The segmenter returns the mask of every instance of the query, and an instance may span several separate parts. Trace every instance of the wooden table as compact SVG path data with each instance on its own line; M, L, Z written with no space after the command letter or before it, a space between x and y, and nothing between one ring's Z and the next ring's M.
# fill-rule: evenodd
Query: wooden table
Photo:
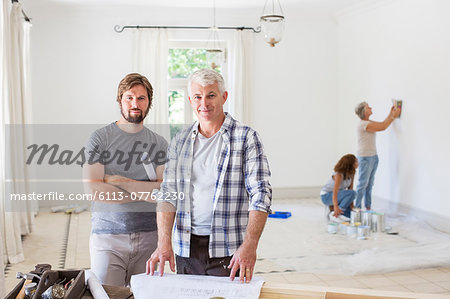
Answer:
M303 299L301 298L315 299L379 299L419 298L432 299L442 298L443 296L417 293L383 291L367 289L360 289L338 288L319 286L296 284L270 283L264 283L259 299ZM129 288L103 285L111 299L134 299L133 295ZM91 299L92 296L88 289L82 298L83 299Z

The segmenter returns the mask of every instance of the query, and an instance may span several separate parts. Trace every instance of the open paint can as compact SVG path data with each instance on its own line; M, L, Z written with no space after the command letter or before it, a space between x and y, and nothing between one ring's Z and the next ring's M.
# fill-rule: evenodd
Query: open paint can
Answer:
M355 209L351 211L350 216L351 223L360 222L361 222L361 211L359 209Z
M331 223L328 223L328 225L327 229L328 233L332 234L336 234L338 230L338 224L333 222L329 222Z
M360 240L366 240L370 235L370 227L368 226L361 226L357 227L357 239Z
M383 213L373 213L372 215L372 219L371 228L372 232L384 232L385 230L385 217Z
M361 220L363 226L367 226L371 227L372 220L372 216L373 212L371 211L363 211L362 213Z
M346 235L347 233L347 227L349 224L349 222L343 222L339 224L339 233L342 235Z
M357 232L357 226L356 226L353 224L349 224L347 227L347 236L351 238L356 238Z

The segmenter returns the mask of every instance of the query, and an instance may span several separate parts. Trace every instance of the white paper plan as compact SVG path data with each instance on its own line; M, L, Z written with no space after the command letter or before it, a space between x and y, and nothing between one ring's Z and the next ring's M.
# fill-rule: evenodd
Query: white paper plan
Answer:
M134 275L131 278L131 289L135 299L149 299L153 298L164 299L209 299L213 297L223 297L227 299L255 299L259 298L260 293L264 280L258 277L253 277L251 283L243 283L239 282L239 277L235 278L235 281L230 281L229 277L220 277L200 275L185 275L165 274L161 277L156 271L153 276L144 274Z
M157 180L157 176L154 169L153 164L146 160L150 157L149 156L147 152L143 152L141 158L141 162L142 162L148 177L150 181L154 181Z

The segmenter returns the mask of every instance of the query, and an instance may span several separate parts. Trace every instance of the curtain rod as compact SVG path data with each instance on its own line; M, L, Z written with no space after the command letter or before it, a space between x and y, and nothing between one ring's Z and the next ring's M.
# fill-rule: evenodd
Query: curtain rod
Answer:
M124 31L124 29L139 29L154 28L159 29L157 28L166 29L197 29L204 30L213 29L213 27L207 27L185 26L143 26L139 25L131 26L126 25L126 26L115 25L114 30L118 33L120 33ZM252 27L216 27L217 29L226 30L251 30L255 33L260 33L261 31L261 27L254 28Z
M21 11L23 15L26 22L30 22L31 24L31 19L27 16L23 9L21 9ZM19 3L19 1L17 0L12 0L12 3Z

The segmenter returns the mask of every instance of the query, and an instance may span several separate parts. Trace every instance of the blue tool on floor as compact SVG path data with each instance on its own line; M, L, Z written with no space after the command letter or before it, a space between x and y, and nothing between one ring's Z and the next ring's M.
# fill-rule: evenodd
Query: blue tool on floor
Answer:
M284 219L288 218L292 216L291 212L290 212L275 211L268 215L270 216L267 217L274 218L280 218Z

